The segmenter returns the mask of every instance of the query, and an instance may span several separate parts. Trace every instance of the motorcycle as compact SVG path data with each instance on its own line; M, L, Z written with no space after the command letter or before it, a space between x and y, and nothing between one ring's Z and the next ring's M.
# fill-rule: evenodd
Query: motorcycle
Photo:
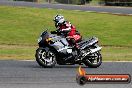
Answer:
M102 62L102 57L100 52L102 47L101 48L98 44L98 38L94 37L90 38L87 40L86 41L85 39L77 43L78 47L79 45L79 49L76 48L69 45L67 38L62 35L58 35L57 33L52 33L52 34L48 32L48 30L47 30L43 32L42 32L38 40L38 43L39 47L36 51L35 57L38 64L43 67L55 67L56 64L63 65L73 65L77 64L82 65L84 64L89 67L96 68L100 66Z

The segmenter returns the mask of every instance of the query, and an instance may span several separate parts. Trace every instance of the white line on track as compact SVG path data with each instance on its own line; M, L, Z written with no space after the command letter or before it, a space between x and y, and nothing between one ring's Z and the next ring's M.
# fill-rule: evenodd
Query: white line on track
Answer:
M127 14L131 16L132 16L132 14Z
M97 11L95 11L84 11L86 12L90 12L88 13L92 12L90 13L95 12Z
M108 14L110 12L98 12L101 13Z
M36 60L16 60L19 61L26 61L31 62Z
M131 62L132 64L132 61L101 61L104 62ZM32 61L31 62L36 60L17 60L20 61L30 61L28 62Z
M80 10L73 10L76 11L82 11Z
M123 13L111 13L114 14L116 14L119 15Z
M132 62L132 61L102 61L105 62Z

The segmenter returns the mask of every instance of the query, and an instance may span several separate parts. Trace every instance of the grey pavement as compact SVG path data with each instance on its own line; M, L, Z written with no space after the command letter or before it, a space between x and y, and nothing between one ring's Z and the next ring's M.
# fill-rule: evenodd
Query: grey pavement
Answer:
M70 5L55 4L42 4L29 2L25 2L21 1L23 2L19 1L5 1L7 0L3 1L4 0L0 1L0 5L4 5L17 6L22 6L31 7L44 8L48 8L59 9L74 10L88 11L103 12L113 13L128 14L132 14L132 7L121 8L113 7L108 7L104 6L100 7L90 6L84 6Z
M132 88L132 83L128 84L87 84L83 86L78 85L76 82L76 75L78 67L78 65L70 65L66 66L64 65L60 66L58 65L54 68L42 68L34 61L18 61L6 60L4 61L0 61L0 88L81 88L79 87L86 88ZM132 75L132 63L130 62L105 62L98 68L88 68L84 66L82 67L90 74L111 74L128 74Z

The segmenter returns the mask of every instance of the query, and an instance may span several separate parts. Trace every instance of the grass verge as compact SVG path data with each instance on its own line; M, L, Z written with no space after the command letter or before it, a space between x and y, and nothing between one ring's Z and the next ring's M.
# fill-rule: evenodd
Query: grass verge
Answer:
M0 60L8 60L6 59L10 60L8 59L13 60L35 60L35 51L37 48L37 46L26 46L10 45L0 45L0 54L1 52L0 56ZM103 61L132 61L132 55L131 51L132 53L132 48L124 47L103 47L101 52L103 57Z
M79 30L84 37L96 36L100 39L100 43L103 45L123 46L132 46L132 33L131 35L132 29L132 16L123 16L107 14L93 13L86 12L80 11L57 10L53 9L37 8L18 7L6 6L0 6L0 12L1 10L0 19L0 44L12 44L31 45L35 45L36 43L36 41L39 35L44 29L48 28L51 30L55 30L53 19L53 18L56 14L60 14L64 15L67 20L71 21L71 23L75 25L77 29L78 30Z
M80 11L57 10L53 9L37 8L19 7L5 6L0 6L0 55L0 59L16 59L20 60L29 59L34 59L34 55L36 47L37 41L36 41L39 35L45 28L50 28L48 29L53 30L55 29L54 24L52 21L54 16L57 14L61 14L65 16L66 20L67 19L73 23L81 33L83 37L89 37L95 35L99 38L101 46L102 45L111 46L115 46L113 47L103 47L102 51L103 59L103 60L122 61L120 60L126 61L130 61L132 57L132 38L132 16L115 15L109 14L92 13Z

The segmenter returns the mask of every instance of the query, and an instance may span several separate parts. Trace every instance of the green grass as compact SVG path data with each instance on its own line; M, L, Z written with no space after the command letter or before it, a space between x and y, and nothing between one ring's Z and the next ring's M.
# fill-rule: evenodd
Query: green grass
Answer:
M35 50L38 48L34 46L25 46L11 45L0 45L0 59L2 60L6 60L6 59L10 60L8 59L13 60L17 60L15 59L22 60L31 60L35 58L34 55L35 57L34 53L35 55Z
M132 48L124 47L104 47L103 46L102 51L103 60L108 61L132 61Z
M122 46L122 48L112 47L104 47L102 51L104 59L105 60L131 60L132 56L131 52L132 50L132 16L124 16L108 14L92 13L80 11L64 10L47 9L43 8L36 8L20 7L4 6L0 6L0 53L0 58L11 59L9 58L28 59L33 59L34 57L34 53L36 48L32 46L37 45L37 37L38 39L40 33L47 28L50 30L55 30L54 24L52 20L53 20L53 18L56 14L60 14L64 15L67 20L72 21L70 22L76 26L76 27L86 39L86 37L94 36L98 37L100 41L98 42L102 45L113 46ZM11 46L8 47L8 45L14 45L18 47L16 48L10 48ZM3 45L7 45L6 49L1 48ZM129 46L131 48L125 48ZM26 46L31 46L27 48ZM23 48L20 47L24 46L23 47Z
M20 60L35 60L35 50L38 48L35 46L26 46L10 45L0 45L0 59L3 60L9 59L12 60L17 60L15 59ZM132 48L116 47L103 47L101 52L103 57L103 61L130 61L132 60L132 56L131 51L132 53Z
M100 39L100 43L104 45L126 46L132 46L132 33L131 35L132 29L132 16L122 16L107 14L92 13L84 12L71 11L63 10L54 10L44 9L32 8L18 7L14 7L0 6L0 13L1 11L0 18L0 44L25 44L32 45L36 44L36 41L40 33L41 32L46 28L50 28L48 29L53 30L55 29L53 21L52 21L54 16L59 13L59 14L63 14L67 20L71 21L71 23L75 25L77 29L78 30L79 30L84 37L96 36Z

